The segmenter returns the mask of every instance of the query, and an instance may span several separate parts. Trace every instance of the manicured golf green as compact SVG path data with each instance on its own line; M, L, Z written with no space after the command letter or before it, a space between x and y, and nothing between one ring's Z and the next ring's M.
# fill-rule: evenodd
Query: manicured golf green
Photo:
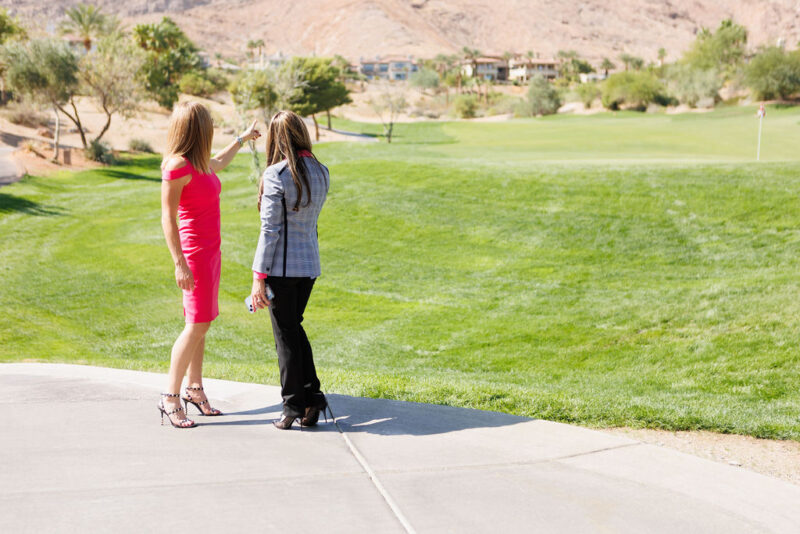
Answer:
M735 108L704 114L673 116L631 114L547 118L499 123L458 122L398 125L396 142L319 145L317 155L332 168L332 190L320 221L323 270L305 318L324 388L333 392L474 407L594 426L624 425L679 429L703 429L800 440L800 156L800 109L770 109L764 127L763 162L755 164L756 108ZM160 227L158 157L136 157L117 167L45 178L33 177L0 191L0 361L60 361L159 371L167 369L169 349L182 326L180 299ZM242 301L250 289L250 266L258 232L254 184L248 180L246 155L222 175L223 268L220 317L209 332L207 376L277 384L277 364L267 316L248 314Z

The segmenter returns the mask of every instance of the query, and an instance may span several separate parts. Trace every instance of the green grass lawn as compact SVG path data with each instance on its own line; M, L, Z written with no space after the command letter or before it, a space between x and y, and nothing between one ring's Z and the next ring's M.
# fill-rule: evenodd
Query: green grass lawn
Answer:
M594 426L632 425L673 429L704 429L800 440L800 300L800 157L800 110L771 108L764 127L763 163L754 164L756 126L753 109L732 108L705 115L655 116L624 113L492 123L457 122L398 125L396 143L329 144L317 147L318 156L332 168L332 190L320 221L323 271L305 317L324 388L332 392L468 406ZM158 157L137 157L117 167L45 178L34 177L0 190L0 361L60 361L159 371L167 370L169 350L183 323L171 263L160 229ZM223 251L221 313L207 340L208 376L277 384L277 364L267 316L247 314L242 301L250 289L250 266L258 232L254 184L249 181L245 156L223 173Z

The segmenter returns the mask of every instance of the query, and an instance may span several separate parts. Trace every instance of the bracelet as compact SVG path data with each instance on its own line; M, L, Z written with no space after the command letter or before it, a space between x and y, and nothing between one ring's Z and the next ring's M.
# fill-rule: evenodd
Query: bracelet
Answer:
M243 148L244 141L241 136L236 136L235 140L237 141L241 149L242 146Z

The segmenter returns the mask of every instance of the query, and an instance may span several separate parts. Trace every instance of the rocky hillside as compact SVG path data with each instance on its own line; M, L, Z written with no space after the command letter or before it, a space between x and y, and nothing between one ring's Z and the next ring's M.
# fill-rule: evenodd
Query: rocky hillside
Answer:
M280 51L289 54L341 54L352 59L379 54L409 54L425 57L470 46L486 53L535 50L545 57L561 49L573 49L590 58L615 57L624 51L653 61L659 48L664 46L672 59L687 47L700 27L715 27L723 18L732 18L749 28L751 45L773 43L782 38L792 48L800 39L800 0L350 0L97 0L106 11L117 13L129 23L156 20L166 14L173 18L206 50L230 56L240 56L248 39L264 39L268 53ZM80 0L0 0L0 4L16 14L31 18L41 28L53 28L66 7L77 4Z

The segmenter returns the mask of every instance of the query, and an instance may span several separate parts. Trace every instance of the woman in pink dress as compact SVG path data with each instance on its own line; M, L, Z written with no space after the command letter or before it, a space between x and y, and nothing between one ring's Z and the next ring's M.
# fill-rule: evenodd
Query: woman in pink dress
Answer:
M203 390L202 369L206 333L218 313L218 293L221 263L220 244L220 209L219 199L221 184L215 173L228 165L245 141L259 137L255 122L216 156L211 157L213 122L207 109L200 103L190 102L177 105L171 118L168 136L168 145L162 165L162 226L175 267L176 284L183 290L183 307L186 325L172 348L167 390L162 395L158 405L162 420L167 416L173 427L190 428L196 424L187 418L185 409L190 402L205 416L221 415L220 411L211 407ZM188 371L188 382L184 395L180 397L180 386Z

